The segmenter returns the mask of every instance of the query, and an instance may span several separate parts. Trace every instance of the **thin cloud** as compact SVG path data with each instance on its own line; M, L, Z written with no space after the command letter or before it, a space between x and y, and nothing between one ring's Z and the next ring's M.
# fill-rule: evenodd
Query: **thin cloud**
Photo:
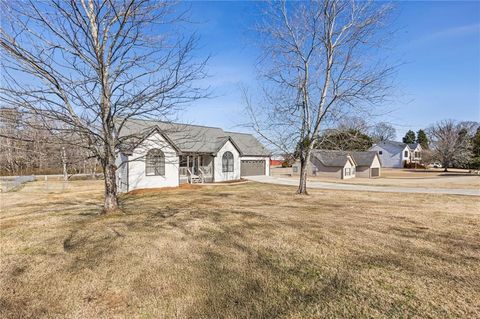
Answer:
M446 40L464 36L467 36L475 34L480 34L480 23L458 26L449 28L423 35L406 43L405 48L410 49L420 46L424 46L433 41Z
M457 36L461 36L468 35L476 33L480 33L480 23L475 23L477 24L472 24L468 25L453 27L446 29L433 33L428 37L432 39Z

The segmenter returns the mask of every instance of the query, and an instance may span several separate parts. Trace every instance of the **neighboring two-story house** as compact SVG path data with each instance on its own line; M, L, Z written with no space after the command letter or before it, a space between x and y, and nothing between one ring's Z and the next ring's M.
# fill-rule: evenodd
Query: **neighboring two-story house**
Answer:
M377 152L380 158L383 167L394 168L403 168L406 163L419 163L421 160L421 155L422 149L419 143L408 144L400 142L392 141L382 141L373 145L369 150Z

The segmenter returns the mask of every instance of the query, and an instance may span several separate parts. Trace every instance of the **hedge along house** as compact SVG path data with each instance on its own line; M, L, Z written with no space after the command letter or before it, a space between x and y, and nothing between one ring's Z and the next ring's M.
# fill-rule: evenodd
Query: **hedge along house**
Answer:
M336 178L341 179L345 179L354 178L356 175L356 167L357 165L353 157L347 153L342 151L316 150L312 150L310 157L310 161L307 166L307 175L312 176L319 176ZM293 175L300 175L300 163L298 160L292 167L292 171Z
M223 131L219 128L157 121L130 119L123 124L119 136L121 142L116 160L117 170L117 185L120 192L127 192L135 189L144 188L175 187L182 183L202 183L238 180L243 176L256 175L269 175L270 168L269 164L270 153L253 135L249 134ZM136 137L122 140L122 136L132 136Z

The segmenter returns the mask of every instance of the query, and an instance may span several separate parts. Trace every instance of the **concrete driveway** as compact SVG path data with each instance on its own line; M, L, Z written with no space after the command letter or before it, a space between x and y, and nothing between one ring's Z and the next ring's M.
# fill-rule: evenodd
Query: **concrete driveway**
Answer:
M380 186L373 186L350 184L344 184L314 181L307 181L307 187L317 189L345 190L350 191L388 192L399 193L415 193L438 194L458 195L475 196L480 196L480 190L476 189L453 189L431 188L416 188L402 187ZM294 179L284 178L276 176L250 176L246 177L242 177L248 180L257 182L281 185L298 186L298 180Z

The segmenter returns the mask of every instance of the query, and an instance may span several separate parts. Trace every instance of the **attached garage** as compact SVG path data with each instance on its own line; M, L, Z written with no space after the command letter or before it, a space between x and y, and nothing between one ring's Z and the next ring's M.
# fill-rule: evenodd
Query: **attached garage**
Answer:
M264 160L241 160L241 176L251 176L262 175L266 175L265 170L266 172L266 161Z

